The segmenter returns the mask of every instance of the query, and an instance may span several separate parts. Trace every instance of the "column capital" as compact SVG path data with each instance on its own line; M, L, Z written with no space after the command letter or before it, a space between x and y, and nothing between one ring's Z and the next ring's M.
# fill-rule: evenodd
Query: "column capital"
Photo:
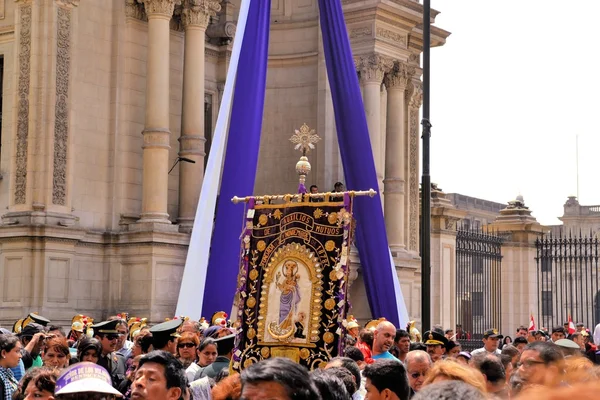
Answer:
M423 93L422 84L420 81L416 82L413 81L410 91L407 91L407 100L410 100L409 107L417 109L421 107L423 100Z
M210 21L210 17L215 16L221 9L221 7L218 0L184 0L183 4L182 21L184 28L191 26L194 26L206 29Z
M384 82L388 89L398 89L405 90L407 87L409 82L412 78L415 73L416 69L415 67L403 62L395 62L394 66L390 72L385 75Z
M174 11L175 5L180 5L183 0L142 0L148 18L154 18L152 17L171 19Z
M392 70L394 63L392 59L378 54L373 54L355 58L355 65L357 70L360 74L360 78L361 82L372 82L381 84L385 74Z

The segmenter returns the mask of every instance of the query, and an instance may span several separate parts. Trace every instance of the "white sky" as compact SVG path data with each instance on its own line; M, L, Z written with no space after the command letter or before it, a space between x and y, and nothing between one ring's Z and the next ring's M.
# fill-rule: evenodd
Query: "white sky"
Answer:
M436 25L452 33L444 47L431 49L431 121L433 125L431 143L431 179L447 193L454 192L500 202L512 201L520 192L540 224L558 224L567 196L577 194L576 153L576 135L579 135L579 198L582 205L600 205L600 160L600 47L598 43L597 20L600 16L600 0L431 0L431 7L442 12L436 19Z

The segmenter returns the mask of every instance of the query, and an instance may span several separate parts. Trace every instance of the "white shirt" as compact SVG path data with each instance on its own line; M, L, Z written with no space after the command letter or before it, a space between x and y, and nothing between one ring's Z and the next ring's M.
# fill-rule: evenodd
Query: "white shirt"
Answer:
M471 352L471 356L475 356L479 354L494 354L498 356L502 355L501 354L501 350L497 349L493 352L489 352L484 348L486 347L482 347Z
M193 363L189 365L185 372L189 383L193 382L196 374L201 368L199 365L194 362Z

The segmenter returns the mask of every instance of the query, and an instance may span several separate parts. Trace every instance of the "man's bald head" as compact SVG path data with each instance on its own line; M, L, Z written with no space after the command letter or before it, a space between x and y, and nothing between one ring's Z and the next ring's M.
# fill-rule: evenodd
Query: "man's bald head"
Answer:
M396 332L396 328L391 322L387 321L381 321L377 326L374 332L373 354L376 355L389 351L393 345Z

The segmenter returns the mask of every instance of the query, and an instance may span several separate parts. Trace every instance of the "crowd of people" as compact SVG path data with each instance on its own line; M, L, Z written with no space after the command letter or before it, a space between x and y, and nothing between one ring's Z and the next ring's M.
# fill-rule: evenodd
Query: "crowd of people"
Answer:
M32 314L15 324L12 331L0 329L0 400L20 399L93 400L127 399L138 400L212 400L305 399L340 400L509 399L566 399L577 395L578 400L598 397L600 371L598 350L589 331L580 325L574 333L559 325L551 330L532 331L522 326L517 329L514 341L491 328L483 334L482 347L471 352L463 351L457 337L462 332L436 327L421 336L412 323L404 329L398 329L386 319L372 320L362 327L352 316L345 320L344 353L311 371L287 358L268 358L254 364L237 374L230 369L236 334L224 312L218 312L208 322L177 318L149 327L144 319L118 315L98 323L82 315L76 316L67 335L43 316Z

